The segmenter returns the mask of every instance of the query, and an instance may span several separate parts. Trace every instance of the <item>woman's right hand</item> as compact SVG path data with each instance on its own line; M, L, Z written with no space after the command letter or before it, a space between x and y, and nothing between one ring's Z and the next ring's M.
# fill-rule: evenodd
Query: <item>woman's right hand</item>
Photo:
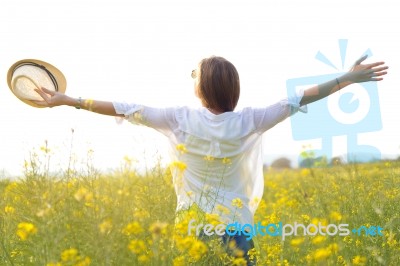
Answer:
M65 95L65 94L54 91L51 91L43 87L40 89L35 89L35 90L43 99L43 101L31 101L34 103L43 107L52 107L67 104L69 96Z

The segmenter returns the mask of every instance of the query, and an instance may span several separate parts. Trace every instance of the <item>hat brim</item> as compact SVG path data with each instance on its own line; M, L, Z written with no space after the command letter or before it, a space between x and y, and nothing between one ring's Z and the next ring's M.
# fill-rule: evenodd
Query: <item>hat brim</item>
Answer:
M38 105L31 101L18 97L18 95L14 92L12 84L13 74L16 69L21 65L28 63L31 63L36 64L42 66L53 75L57 83L58 88L58 92L63 93L65 93L66 89L66 79L62 72L54 66L46 62L40 60L34 59L23 59L13 64L9 69L7 75L7 83L11 91L18 99L27 104L31 106L39 108L43 108L45 106Z

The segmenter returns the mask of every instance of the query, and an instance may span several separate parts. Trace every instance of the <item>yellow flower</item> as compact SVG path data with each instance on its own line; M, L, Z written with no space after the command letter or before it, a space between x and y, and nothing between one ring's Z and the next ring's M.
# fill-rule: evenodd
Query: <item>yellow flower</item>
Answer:
M130 235L134 234L138 234L142 232L143 232L143 230L140 224L136 221L129 223L122 231L122 233L129 236Z
M175 170L176 169L182 172L187 168L187 166L184 162L180 161L175 161L170 164L171 171Z
M182 252L186 252L192 245L194 240L194 238L189 236L185 237L181 237L177 235L175 235L174 239L177 249ZM185 227L186 231L184 232L187 232L187 227L186 229Z
M283 262L283 266L289 266L289 263L287 259L284 259Z
M312 240L312 243L315 244L319 244L325 241L326 239L326 237L321 235L317 235L319 236L315 236Z
M217 214L206 213L206 220L208 224L212 224L214 226L218 226L216 225L221 224L220 220L220 216Z
M395 247L398 243L398 242L395 237L397 235L391 231L386 233L385 234L385 235L387 239L387 243L389 246L390 247Z
M229 249L233 250L236 249L236 245L237 246L235 241L234 240L230 240L228 244Z
M260 198L256 196L256 197L253 198L250 202L250 206L254 207L258 206L261 200Z
M9 205L5 206L4 211L6 214L13 214L15 212L15 208L11 206L7 206Z
M138 262L143 263L149 262L150 260L149 256L144 254L143 254L139 256L138 257Z
M138 254L145 253L147 248L146 247L145 242L142 240L137 240L133 239L135 240L131 240L128 246L129 250L135 254Z
M395 247L397 244L398 243L396 239L392 238L393 239L389 239L388 238L387 243L389 246L390 247Z
M182 154L187 152L187 150L184 144L178 144L177 146L176 144L176 149Z
M186 265L185 260L185 256L179 256L175 258L174 258L173 262L173 266L184 266Z
M74 187L76 183L76 179L71 179L71 180L67 182L67 188L69 188L69 189ZM72 172L74 170L68 170L68 172Z
M305 222L309 222L310 220L310 219L309 215L304 214L302 215L301 216Z
M207 253L208 249L207 247L202 241L198 240L195 239L192 244L190 248L188 253L189 255L194 261L198 261L199 260Z
M92 200L93 198L93 193L92 193L85 188L81 187L83 188L79 188L74 195L74 198L78 201L85 200L83 201L88 202Z
M345 236L343 239L343 241L349 244L351 244L353 240L350 236Z
M320 248L315 251L314 256L315 261L320 261L324 260L330 256L331 255L331 251L330 249Z
M74 266L87 266L91 264L91 259L89 257L85 257L84 259L79 261L74 264Z
M248 254L250 261L255 261L256 258L259 253L256 249L257 248L253 248L249 250L248 253Z
M210 155L208 155L202 158L205 160L210 162L213 161L214 161L215 158Z
M327 226L327 222L326 219L322 219L322 220L315 218L314 217L311 221L311 223L317 226L319 226L319 224L324 225L322 226ZM311 227L309 231L312 233L315 233L317 231L316 227Z
M42 146L41 145L40 150L47 154L48 152L49 154L50 150L47 146L46 144L46 146Z
M47 263L46 266L61 266L63 265L59 262L50 262L52 263Z
M292 240L291 239L290 243L293 247L297 247L303 243L305 239L303 238L296 238Z
M326 248L332 251L334 253L336 253L337 252L339 248L338 249L338 244L337 243L333 243L331 244Z
M310 175L311 173L311 171L309 169L305 168L303 168L300 173L301 178L302 177L306 177Z
M239 266L245 266L247 265L247 261L244 258L240 257L239 258L235 258L232 263L232 265Z
M37 229L35 225L31 223L25 222L23 222L18 224L17 231L16 233L22 241L25 241L31 235L33 235L37 233Z
M243 205L242 200L240 198L236 198L234 199L233 199L231 204L232 204L233 207L236 207L240 209L244 206Z
M224 214L229 214L230 212L230 210L226 207L219 204L217 206L216 204L216 209L219 213Z
M366 261L367 261L366 258L367 257L360 256L359 255L355 256L352 260L352 263L355 265L365 265Z
M337 259L337 263L340 264L345 265L346 264L343 256L338 256Z
M223 158L222 163L225 164L231 164L232 163L230 158Z
M262 223L265 223L262 225L266 225L270 223L277 223L281 220L280 219L274 211L271 215L267 215Z
M319 223L324 226L327 226L328 224L327 220L325 219L323 219L313 218L311 222L313 224L318 226Z
M61 254L61 260L64 262L73 261L77 260L78 256L78 250L74 248L64 250Z
M270 259L276 259L280 258L283 250L282 245L283 244L278 243L276 244L271 245L269 244L264 244L263 247L264 251L266 251L267 257Z
M310 254L307 254L306 257L305 257L309 265L312 261L313 259L313 256Z
M330 218L333 220L338 221L342 220L342 215L338 212L334 211L330 213Z
M236 257L242 257L244 256L244 252L243 250L239 248L235 248L234 250L233 248L233 255Z
M98 225L100 233L102 234L106 234L106 233L108 234L111 230L113 225L112 224L112 220L110 219L105 219L102 223Z
M125 164L129 166L130 165L132 165L133 159L127 155L126 154L123 158Z

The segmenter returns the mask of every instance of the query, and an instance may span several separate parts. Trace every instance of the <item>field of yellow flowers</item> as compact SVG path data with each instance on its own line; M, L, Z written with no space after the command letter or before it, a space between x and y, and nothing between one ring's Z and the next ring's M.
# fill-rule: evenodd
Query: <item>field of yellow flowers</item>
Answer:
M244 265L244 259L229 256L213 241L207 243L184 234L178 235L174 226L176 199L169 170L157 166L140 175L129 166L130 162L126 157L124 167L111 174L100 173L90 167L85 171L69 171L52 176L37 159L25 163L25 177L15 181L0 180L0 265L192 265ZM250 251L250 257L256 259L259 265L400 265L400 163L392 161L367 164L353 164L322 168L269 171L265 173L265 191L254 220L266 224L275 223L332 224L347 223L350 228L364 226L382 226L384 236L371 236L351 234L347 236L288 236L283 242L280 237L266 236L257 236L255 240L256 248ZM183 221L176 227L187 233L187 221Z

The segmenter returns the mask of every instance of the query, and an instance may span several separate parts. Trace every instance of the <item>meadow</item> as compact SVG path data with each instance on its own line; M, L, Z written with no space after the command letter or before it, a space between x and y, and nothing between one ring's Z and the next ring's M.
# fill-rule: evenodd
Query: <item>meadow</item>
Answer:
M24 176L17 180L0 180L0 265L193 265L244 265L244 260L227 255L214 241L206 242L187 235L187 219L174 226L176 201L170 169L157 166L140 173L136 171L130 158L124 158L120 168L111 173L100 173L88 163L86 168L78 169L70 166L59 173L49 173L49 152L45 146L25 162ZM283 241L280 237L268 236L255 236L256 249L251 250L251 258L257 259L258 265L400 265L400 161L388 161L365 164L350 164L327 167L293 169L278 171L270 170L265 173L265 190L254 219L265 225L280 222L288 224L299 223L320 225L348 223L350 228L379 226L383 228L382 235L362 231L360 235L352 233L346 236L335 235L289 236Z

